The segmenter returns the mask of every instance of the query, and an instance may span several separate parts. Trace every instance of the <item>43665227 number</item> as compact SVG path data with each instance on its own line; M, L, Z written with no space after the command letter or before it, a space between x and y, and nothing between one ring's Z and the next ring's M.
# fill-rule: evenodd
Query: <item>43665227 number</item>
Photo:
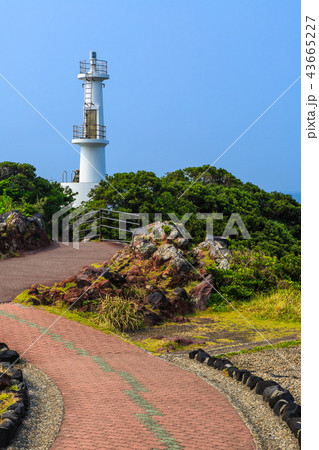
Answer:
M315 76L315 69L316 71L315 63L316 59L315 54L316 52L315 47L316 43L315 40L316 36L315 33L316 29L315 20L308 16L306 16L306 72L307 76L312 79L313 76Z

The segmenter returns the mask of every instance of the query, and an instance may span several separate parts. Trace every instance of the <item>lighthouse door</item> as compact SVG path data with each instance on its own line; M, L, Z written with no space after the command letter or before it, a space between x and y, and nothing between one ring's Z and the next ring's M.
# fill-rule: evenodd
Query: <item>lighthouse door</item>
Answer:
M85 110L85 119L86 133L86 137L96 139L97 137L97 112L95 109Z

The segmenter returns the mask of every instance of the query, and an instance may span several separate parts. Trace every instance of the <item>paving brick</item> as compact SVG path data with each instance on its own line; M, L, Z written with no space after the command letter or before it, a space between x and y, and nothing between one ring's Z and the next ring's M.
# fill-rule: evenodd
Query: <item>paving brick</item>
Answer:
M53 450L66 449L150 449L191 449L198 450L230 448L255 449L253 438L248 429L228 400L212 387L194 375L138 348L113 335L108 335L89 327L61 318L32 346L34 342L58 317L36 308L27 308L14 304L1 304L0 309L0 339L21 354L30 346L25 358L50 376L60 389L64 403L64 416L61 429L52 447Z

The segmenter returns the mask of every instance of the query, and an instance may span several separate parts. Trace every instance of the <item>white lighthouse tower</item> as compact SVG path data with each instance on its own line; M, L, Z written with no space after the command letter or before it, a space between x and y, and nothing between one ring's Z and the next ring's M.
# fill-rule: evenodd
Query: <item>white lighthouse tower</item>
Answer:
M107 62L102 60L97 60L97 55L95 51L90 51L90 61L80 61L80 72L77 79L83 80L84 92L83 125L73 125L73 138L72 143L80 146L80 169L75 172L72 182L62 182L62 187L70 187L73 192L77 193L75 203L76 207L83 201L88 200L88 194L101 180L105 179L105 148L108 143L106 139L106 128L104 125L102 88L104 87L103 81L109 79L107 72Z

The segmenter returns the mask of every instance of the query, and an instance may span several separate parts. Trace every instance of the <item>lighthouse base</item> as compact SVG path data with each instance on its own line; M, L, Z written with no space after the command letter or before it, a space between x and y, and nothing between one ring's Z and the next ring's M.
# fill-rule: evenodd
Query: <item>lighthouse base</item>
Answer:
M76 194L75 197L74 206L76 207L80 206L83 201L88 201L89 199L88 195L90 191L98 185L98 183L94 182L74 182L70 183L60 183L63 188L69 187L72 191L72 192Z

